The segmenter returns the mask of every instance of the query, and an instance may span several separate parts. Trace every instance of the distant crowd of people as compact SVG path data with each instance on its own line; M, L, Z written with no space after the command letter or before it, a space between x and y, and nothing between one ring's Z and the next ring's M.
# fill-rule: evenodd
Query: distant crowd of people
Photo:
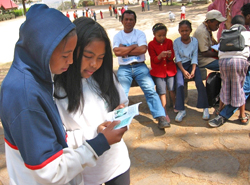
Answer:
M80 17L82 16L83 17L89 17L96 21L97 21L97 16L95 10L91 9L90 9L86 7L84 11L84 8L82 11L82 15L78 15L80 14L76 11L78 10L74 10L73 12L73 16L72 14L74 20L75 20ZM100 9L100 18L103 19L103 13ZM70 15L68 11L67 10L66 15L70 20Z
M192 23L184 18L178 25L178 31L180 36L173 41L167 37L168 28L164 23L155 23L152 28L153 40L148 43L144 32L134 28L138 20L135 12L131 10L125 10L121 15L121 22L124 28L114 35L112 47L106 31L99 23L90 18L92 13L86 10L84 16L77 18L72 22L61 12L44 4L33 5L29 10L19 32L20 37L17 42L15 48L13 63L1 86L0 97L0 117L4 128L6 163L11 184L58 184L87 185L94 184L117 185L130 185L130 167L131 163L127 147L122 138L128 127L115 128L121 121L107 121L108 113L114 110L122 109L129 105L128 96L132 81L135 80L142 89L153 118L157 120L158 128L162 130L170 126L170 120L166 108L166 89L168 89L173 102L173 111L177 113L175 118L175 122L181 122L187 114L184 103L184 79L194 79L198 91L197 108L203 109L202 119L207 120L211 128L221 126L239 107L240 111L239 119L242 124L248 124L249 116L245 111L245 103L250 91L249 49L250 45L250 2L246 0L240 1L224 0L225 12L221 11L217 6L221 0L216 0L209 7L203 22L197 28L191 37ZM200 68L205 68L221 72L222 84L220 96L220 109L216 118L210 120L209 108L206 90L201 77ZM212 32L217 31L221 25L227 29L244 28L241 33L245 42L245 46L242 51L220 51L212 50L211 46L219 43L213 37ZM113 52L118 57L119 67L116 76L113 71ZM145 63L145 54L148 50L150 57L151 71ZM236 15L232 14L234 7L237 3L238 7ZM110 16L114 12L113 7Z

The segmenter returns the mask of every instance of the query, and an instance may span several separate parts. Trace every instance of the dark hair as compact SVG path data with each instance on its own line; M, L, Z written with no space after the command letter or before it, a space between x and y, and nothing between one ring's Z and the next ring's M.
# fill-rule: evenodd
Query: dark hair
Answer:
M156 32L163 29L167 32L167 27L162 23L156 23L152 28L153 33L157 33Z
M180 26L185 25L187 25L192 31L192 28L191 23L187 20L182 20L179 24L179 29L180 27Z
M135 12L131 10L126 10L122 15L121 20L123 20L124 16L124 14L127 14L125 13L129 14L133 14L136 22L136 17L137 19Z
M120 102L120 98L118 92L114 83L113 72L113 58L109 39L106 32L103 27L92 19L85 17L81 17L73 22L76 26L76 30L78 38L77 44L73 54L73 64L69 66L67 71L59 75L55 75L55 97L59 99L68 98L68 106L67 110L70 112L76 112L80 108L83 110L83 107L80 107L81 101L84 102L84 99L82 91L82 79L80 70L82 61L83 51L86 46L91 42L96 40L105 42L105 55L103 59L103 64L92 76L97 83L97 85L89 83L92 89L102 98L106 101L109 107L109 111L112 110L118 106ZM66 95L64 96L59 96L57 92L61 88L65 89Z
M244 26L245 24L245 18L241 15L237 15L233 17L231 21L232 26L233 25L236 24L240 24Z
M249 13L250 15L250 3L248 3L246 4L241 7L241 11L245 18Z

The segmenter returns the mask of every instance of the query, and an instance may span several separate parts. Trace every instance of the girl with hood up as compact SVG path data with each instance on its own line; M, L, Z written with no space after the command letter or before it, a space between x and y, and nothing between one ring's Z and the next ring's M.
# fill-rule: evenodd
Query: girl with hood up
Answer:
M78 174L82 172L85 166L94 166L99 155L110 148L110 145L120 141L122 136L126 129L112 130L117 122L110 123L105 121L101 126L106 128L94 138L84 142L75 149L68 148L66 141L67 137L59 114L53 98L54 87L52 77L56 74L60 74L66 71L73 61L73 54L77 41L77 37L74 24L65 16L60 12L54 9L49 8L43 4L32 6L27 13L25 22L21 25L19 33L19 39L16 44L15 49L14 60L10 69L2 84L0 98L0 117L4 128L6 159L9 177L10 177L10 184L30 184L34 185L47 184L83 184L82 176Z

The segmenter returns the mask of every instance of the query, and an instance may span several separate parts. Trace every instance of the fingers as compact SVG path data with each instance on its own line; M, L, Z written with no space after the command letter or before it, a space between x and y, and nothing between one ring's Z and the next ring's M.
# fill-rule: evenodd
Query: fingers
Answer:
M114 110L116 110L121 109L125 107L125 104L121 104L117 106Z
M172 53L172 51L171 50L167 50L166 53L171 55Z
M119 121L114 121L108 125L102 132L106 138L110 146L111 145L115 143L120 142L124 133L127 131L127 127L125 127L118 129L114 129L115 126L121 122Z
M97 129L97 133L99 133L103 131L105 128L106 130L106 126L107 128L111 123L112 122L108 121L106 122L105 122L99 125Z
M110 123L110 124L106 127L110 129L114 129L114 127L120 123L120 120L116 120L118 121L114 121Z

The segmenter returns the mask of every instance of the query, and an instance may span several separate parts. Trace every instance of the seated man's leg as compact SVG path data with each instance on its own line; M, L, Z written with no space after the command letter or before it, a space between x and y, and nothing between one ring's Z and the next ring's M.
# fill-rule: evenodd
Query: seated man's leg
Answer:
M130 65L121 65L118 70L117 72L117 76L119 81L123 88L126 95L127 96L128 96L130 87L131 87L132 79L133 81L132 73L132 69Z
M165 117L166 116L165 111L162 105L159 97L155 90L155 85L149 72L149 70L145 64L143 63L141 64L139 64L133 65L133 74L135 78L136 81L143 91L145 95L146 100L153 117L155 118L163 116Z
M219 59L215 60L212 62L202 67L202 68L206 68L214 71L219 71L219 62L218 64L219 60L217 60Z

